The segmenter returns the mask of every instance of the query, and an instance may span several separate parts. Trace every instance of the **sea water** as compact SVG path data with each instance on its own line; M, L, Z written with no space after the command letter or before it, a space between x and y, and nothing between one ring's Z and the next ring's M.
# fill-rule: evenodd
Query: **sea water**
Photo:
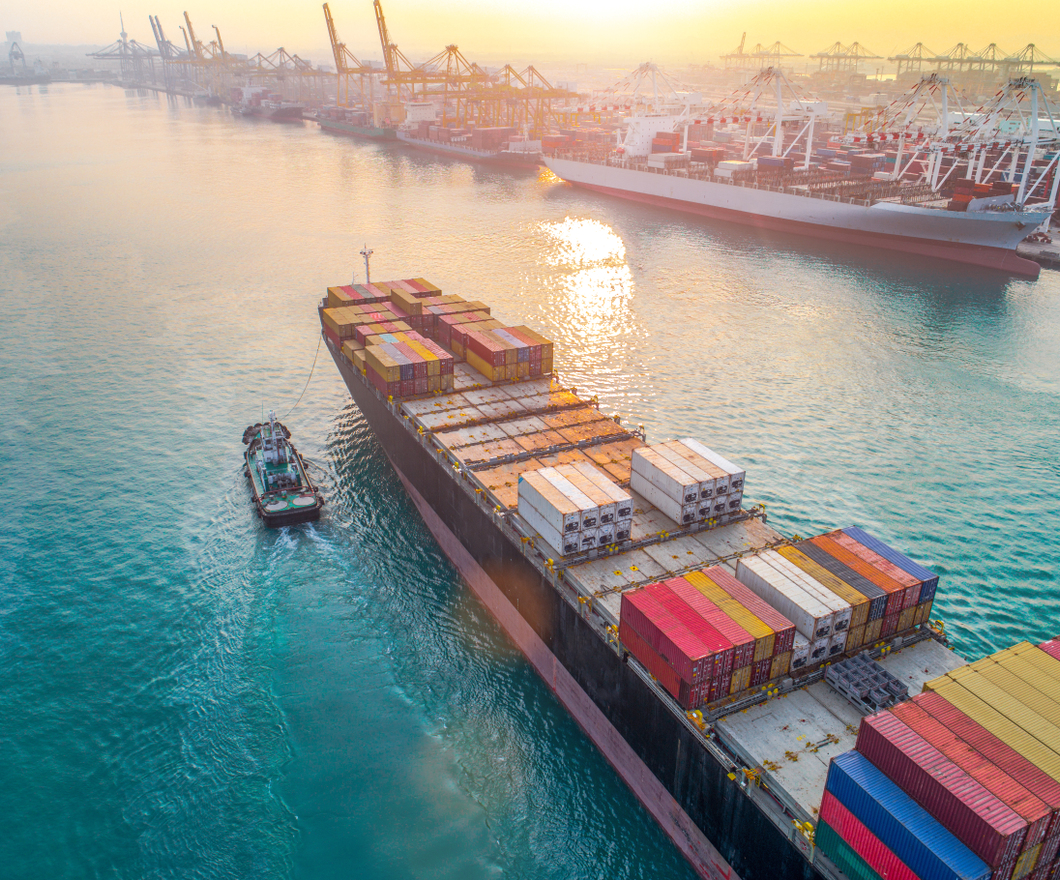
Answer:
M0 542L0 792L2 877L690 878L682 859L491 619L435 545L320 345L316 303L329 285L365 280L361 249L371 247L373 278L421 276L554 338L561 378L657 440L692 435L747 468L747 501L765 502L770 524L789 535L860 524L942 574L936 610L965 657L1059 633L1060 272L1033 280L698 220L573 190L544 171L503 170L325 134L313 123L275 125L158 94L101 86L0 88L0 467L6 499ZM275 409L324 486L328 504L320 523L273 531L254 518L241 468L242 430Z

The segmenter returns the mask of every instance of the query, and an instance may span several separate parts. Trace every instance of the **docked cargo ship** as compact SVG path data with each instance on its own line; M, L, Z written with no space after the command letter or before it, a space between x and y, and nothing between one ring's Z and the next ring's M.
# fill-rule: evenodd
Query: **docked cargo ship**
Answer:
M402 129L397 131L397 139L414 148L428 152L473 161L528 168L533 168L543 163L539 142L506 142L502 145L490 146L475 146L469 133L455 135L456 139L443 140L438 137L433 138L421 136L417 130Z
M330 107L319 110L309 116L325 130L337 134L373 140L392 141L397 139L396 127L375 125L371 112L341 107Z
M280 94L271 92L267 87L248 87L246 88L234 88L232 92L237 111L244 116L266 119L272 121L289 123L302 121L303 117L304 107L301 103L285 101Z
M925 137L923 120L891 108L872 133L843 135L814 146L814 133L825 128L825 105L794 95L780 71L768 70L756 77L737 99L706 109L695 119L688 104L676 112L646 113L629 118L623 142L604 149L564 144L543 158L548 168L568 183L614 196L750 226L927 256L1037 277L1040 266L1015 254L1016 245L1050 220L1057 199L1057 131L1039 126L1038 115L1047 115L1040 87L1034 80L1013 81L985 111L957 116L945 111L930 137ZM918 107L929 90L946 89L947 83L936 76L920 83L903 106ZM758 105L767 95L774 99L767 109Z
M768 525L763 508L744 505L746 471L693 437L653 443L561 384L553 371L553 344L532 328L501 321L486 304L449 294L422 278L330 288L319 309L323 338L344 381L428 528L471 587L560 701L701 876L718 880L788 877L863 880L1047 880L1055 870L1060 834L1060 725L1060 649L1025 644L969 666L949 648L930 616L939 577L862 529L846 528L806 539L785 537Z

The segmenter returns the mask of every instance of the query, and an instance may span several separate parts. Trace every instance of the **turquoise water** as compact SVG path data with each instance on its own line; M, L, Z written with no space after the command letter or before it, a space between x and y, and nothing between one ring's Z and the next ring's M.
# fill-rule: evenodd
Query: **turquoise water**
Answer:
M748 493L786 533L862 524L943 573L938 610L966 656L1059 632L1060 272L1033 282L697 221L580 193L536 172L510 173L326 135L311 125L278 127L147 93L63 85L0 94L0 459L10 500L0 540L0 814L9 818L0 840L2 877L689 878L684 862L490 619L434 545L323 352L297 408L318 348L315 303L327 285L348 280L367 241L376 278L421 275L553 335L563 378L648 430L649 439L694 435L748 467ZM274 407L321 472L329 503L320 524L273 532L253 519L240 467L242 429Z

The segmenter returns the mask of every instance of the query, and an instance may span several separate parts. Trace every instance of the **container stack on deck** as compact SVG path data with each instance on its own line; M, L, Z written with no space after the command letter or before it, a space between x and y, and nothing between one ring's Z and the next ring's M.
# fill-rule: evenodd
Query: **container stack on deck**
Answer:
M816 845L851 878L937 878L941 880L1050 880L1060 873L1060 669L1058 641L1036 646L1023 642L927 682L921 695L862 720L854 750L834 758L830 766L816 834Z
M728 514L740 512L745 472L691 438L642 447L635 451L632 458L631 487L678 524L686 524L714 519L719 521Z

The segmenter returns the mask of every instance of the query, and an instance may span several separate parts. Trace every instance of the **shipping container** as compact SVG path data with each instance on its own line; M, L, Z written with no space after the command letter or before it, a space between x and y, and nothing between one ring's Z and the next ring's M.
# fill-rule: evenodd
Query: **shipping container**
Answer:
M1024 848L1036 846L1044 841L1049 830L1053 812L1050 806L960 736L913 701L906 701L890 710L894 715L1021 816L1029 825Z
M733 670L735 645L694 607L672 588L671 581L648 584L643 589L654 598L696 637L712 655L712 666L703 674L711 679L724 679L727 685Z
M843 529L843 532L913 576L922 580L920 603L933 599L938 585L938 576L923 566L913 561L900 552L860 528L854 527Z
M823 549L808 541L803 541L795 545L795 549L819 565L838 579L869 599L868 622L877 621L884 616L889 596L887 592L847 566Z
M521 510L524 500L545 517L551 528L561 534L576 532L581 528L581 509L576 503L560 490L538 470L520 474L518 487L519 505Z
M583 530L598 528L599 510L594 501L553 467L541 468L537 473L553 485L577 506L580 514L579 528Z
M773 656L792 650L796 629L792 622L739 581L727 570L718 565L702 570L700 573L740 603L772 629L775 635L773 646Z
M858 751L850 751L833 758L829 766L826 788L840 803L922 880L988 880L992 871L984 862Z
M1007 860L1015 860L1027 836L1029 823L889 711L862 719L855 748L993 869Z
M930 712L945 721L941 713L945 712L933 699L929 702L928 697L936 697L959 710L1034 764L1055 780L1060 781L1060 754L1048 741L1049 729L1041 729L1029 713L1024 717L1012 718L1006 709L970 692L958 683L946 678L926 683L922 705Z
M644 488L650 484L667 497L676 501L679 506L696 502L699 497L699 481L681 467L668 460L652 446L645 446L633 450L632 461L633 480L630 489L647 497Z
M751 665L753 661L755 638L731 618L719 607L683 577L677 577L664 581L665 585L695 611L731 643L733 648L732 670Z
M643 587L621 594L620 620L624 620L657 651L662 655L684 681L692 685L710 683L715 663L715 653L706 646L662 604Z
M888 595L884 616L898 613L903 610L907 588L868 562L831 539L823 536L810 538L810 543L825 550L831 555L868 580L882 588Z
M696 453L716 465L729 475L729 491L743 491L745 480L745 471L730 462L719 454L714 452L698 441L693 438L682 438L680 442Z
M851 604L826 587L775 550L765 550L758 555L773 568L784 574L807 593L817 598L834 613L833 633L844 632L848 629L851 623L853 611Z
M811 645L810 641L800 634L796 633L794 639L791 655L790 668L793 672L801 669L805 669L811 665Z
M672 697L686 710L702 703L706 698L702 685L693 686L683 681L667 661L624 621L620 621L619 637L622 644L647 670Z
M830 792L825 790L819 814L819 826L822 821L843 840L877 876L886 880L918 880L915 874L887 847L871 832ZM816 843L831 858L828 842L822 845L819 830Z
M881 555L877 553L841 531L834 531L822 536L834 541L905 587L905 592L902 610L912 607L919 603L922 584L922 580L913 576Z
M850 631L862 626L868 621L870 602L868 597L861 593L817 563L793 546L786 546L776 549L779 554L850 605L852 613L849 625Z
M683 578L692 586L726 613L733 621L755 638L750 662L753 662L773 657L774 635L773 629L701 572L689 572Z
M818 822L815 837L815 844L849 880L881 880L881 878L867 863L822 817Z
M798 630L809 640L826 639L831 635L834 613L816 598L808 594L782 573L777 571L759 557L749 556L739 559L736 574L738 579L765 601L793 622Z
M676 440L660 444L656 448L670 460L683 469L693 471L700 481L700 500L708 500L720 495L727 495L730 490L730 475L715 464L702 456L680 441Z

